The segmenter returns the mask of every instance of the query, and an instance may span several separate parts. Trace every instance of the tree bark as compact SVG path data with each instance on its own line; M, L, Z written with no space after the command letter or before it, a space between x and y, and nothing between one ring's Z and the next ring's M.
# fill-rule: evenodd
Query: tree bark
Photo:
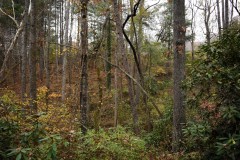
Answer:
M32 5L32 11L30 15L30 42L29 57L29 61L30 77L30 81L29 79L30 85L30 103L31 111L34 113L38 112L37 111L37 105L36 101L37 95L37 90L36 75L36 71L37 55L36 55L38 50L36 40L37 35L36 31L37 25L36 27L37 21L37 10L36 6L37 2L38 1L34 0L31 5Z
M181 88L181 83L183 79L184 81L185 71L185 34L186 30L185 17L185 0L174 0L173 3L173 35L174 57L174 71L173 75L174 83L174 92L173 121L173 151L175 152L180 150L180 143L183 137L182 132L183 125L185 122L185 110L183 102L184 102L184 93L182 89Z
M115 88L114 99L114 127L117 127L118 123L118 110L119 96L118 91L119 87L118 78L118 70L119 69L115 68L114 77L114 84ZM116 65L120 64L119 60L119 56L121 52L121 49L119 43L120 43L120 39L119 38L117 26L116 25L117 42L117 44L115 54L115 58L114 56L115 63ZM119 5L118 1L116 0L114 2L114 15L115 21L120 20ZM117 22L116 23L117 25Z
M222 22L223 30L226 26L225 25L225 0L222 0Z
M229 4L228 0L225 0L225 27L227 30L229 23Z
M46 31L47 35L46 40L45 52L44 59L45 65L46 81L47 92L46 93L46 101L47 111L48 109L48 99L49 101L48 97L50 90L50 71L49 62L50 46L50 40L51 36L50 38L51 32L50 34L51 28L51 15L50 17L51 11L51 5L49 1L48 7L47 22L47 33Z
M112 40L111 33L111 18L110 20L111 16L110 18L111 15L110 10L109 8L107 15L108 13L107 18L107 46L106 44L107 48L106 49L107 53L106 58L107 56L107 60L111 62L111 40L112 42L111 38ZM107 61L106 63L106 67L107 77L107 81L106 85L108 90L110 91L111 89L111 75L112 77L111 70L111 63L110 65Z
M114 0L114 13L116 24L117 39L118 43L117 45L119 55L120 54L121 54L124 67L124 68L128 74L130 74L130 70L129 65L127 58L127 55L124 43L123 34L122 27L121 29L122 23L122 21L120 17L121 17L119 12L119 5L117 0ZM133 124L134 132L137 133L139 132L138 123L138 115L136 106L134 100L133 84L131 79L130 78L126 76L128 85L128 90L130 99L130 103L132 111L133 117Z
M70 5L70 1L68 1L66 5L65 12L65 28L64 45L64 49L65 47L63 54L63 63L62 68L63 72L62 77L62 102L64 102L66 97L66 88L67 72L67 59L68 51L68 47L67 47L69 43L68 41L69 21L69 17Z
M81 0L81 41L82 59L81 69L80 94L80 104L81 122L81 130L83 134L86 134L88 125L87 124L87 117L88 99L88 21L87 17L88 9L88 0Z
M221 21L220 8L220 4L219 0L216 1L217 5L217 14L218 28L218 33L219 37L221 37L221 33L222 35L221 30Z
M25 23L22 36L23 42L22 49L21 66L21 100L24 101L26 100L26 85L27 81L26 79L27 59L27 54L28 38L28 26L26 24L28 20L29 17L26 15L24 18L24 23L23 21L24 25ZM29 4L29 0L25 0L25 12L29 11L28 10Z

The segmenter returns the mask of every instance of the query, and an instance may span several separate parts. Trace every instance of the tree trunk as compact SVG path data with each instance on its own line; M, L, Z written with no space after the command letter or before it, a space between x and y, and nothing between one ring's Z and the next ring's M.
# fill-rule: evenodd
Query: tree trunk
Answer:
M122 27L121 29L122 23L120 16L119 5L117 0L114 0L114 8L115 12L114 13L116 24L116 28L118 44L117 44L118 49L118 53L121 53L122 55L122 57L124 68L129 75L130 73L130 69L129 64L127 59L127 55L124 43L123 34ZM133 116L133 124L134 132L137 133L139 132L138 121L138 115L136 105L134 101L134 90L132 80L128 77L126 75L128 86L128 90L129 94L130 102L131 107Z
M194 27L195 29L195 18L196 12L194 12L194 6L193 2L190 2L191 16L191 47L192 57L192 61L194 61L195 57L194 58L195 54L195 49L194 46L195 48L194 44L195 36L194 37L195 32Z
M55 55L56 53L55 57L56 69L56 80L58 80L58 74L59 68L58 66L59 62L58 55L59 47L58 43L59 35L58 37L59 29L59 19L57 15L57 1L55 0L54 4L55 6L55 44L56 42L55 47L56 47L55 50Z
M173 151L175 152L180 150L180 143L183 137L182 132L183 123L185 123L185 110L183 102L184 102L184 93L182 89L181 88L181 83L184 78L185 72L185 34L186 30L185 17L185 0L174 0L173 3L173 35L174 57L174 72L173 76L174 82L174 93L173 120Z
M80 92L80 105L81 123L81 130L83 134L86 134L88 125L87 124L87 117L88 99L88 74L87 70L88 66L88 22L87 18L88 8L88 0L81 0L81 30L82 28L81 35L81 42L82 58L81 71Z
M59 34L60 38L59 36L60 42L60 64L62 64L63 59L62 55L64 54L63 51L64 43L63 45L64 41L63 37L64 35L64 27L63 26L64 22L63 24L64 18L63 17L64 13L63 15L63 10L64 6L63 8L64 2L63 0L60 0L60 32L59 30L60 36Z
M37 35L36 31L37 25L36 27L37 21L37 12L36 5L37 1L36 0L31 2L32 4L32 12L30 16L30 42L29 57L29 61L30 77L30 81L29 79L30 85L30 103L31 111L35 113L37 112L37 105L36 101L37 95L37 90L36 75L36 71L37 55L36 55L38 50L37 47L36 39Z
M106 49L107 53L106 57L107 59L109 62L107 62L106 63L107 80L107 81L106 85L108 90L110 91L111 89L111 75L112 77L111 70L111 65L112 64L108 63L111 62L111 38L112 40L111 35L111 21L110 17L111 18L110 10L109 8L107 15L108 13L107 18L107 43L106 47L107 47Z
M45 54L45 59L44 57L45 65L46 81L47 92L46 93L46 101L47 111L48 109L48 97L50 89L50 71L49 62L50 46L50 40L51 36L50 38L51 32L50 34L51 28L51 15L50 17L51 11L51 6L50 2L48 7L47 22L47 37L46 41Z
M204 11L204 22L206 31L205 35L206 33L206 40L208 45L210 45L211 41L210 32L210 28L209 24L210 26L209 22L211 14L211 4L206 0L205 0Z
M220 38L221 36L221 21L220 8L220 4L219 0L217 0L216 4L217 2L217 14L218 28L218 34Z
M137 49L139 64L142 71L143 66L142 65L141 59L141 55L143 43L144 38L143 27L143 18L145 10L144 6L145 2L146 1L142 0L140 3L139 14L138 36L137 45ZM144 109L146 113L147 125L147 129L149 133L151 131L153 127L151 117L151 112L150 108L147 103L147 97L144 93L143 95ZM138 75L138 81L143 87L145 86L144 81L144 79L140 79L145 77L140 77L140 75ZM141 90L138 86L136 89L137 94L139 94L139 99L140 97ZM135 101L141 101L139 100L135 99L137 100Z
M70 90L70 92L72 88L71 87L72 81L72 77L73 73L72 75L73 68L72 70L73 66L73 55L68 54L70 55L67 56L69 57L68 70L69 84ZM74 9L75 8L71 7L71 18L70 29L69 40L69 44L70 48L69 53L73 53L71 52L73 52L72 47L73 43L72 45L73 40L72 40L73 24L73 17Z
M225 25L225 0L222 0L222 20L223 30L226 26Z
M62 77L62 102L64 102L66 97L66 88L67 72L67 59L68 51L68 47L67 47L69 43L68 41L69 21L69 17L70 5L70 1L68 1L66 5L65 12L65 30L64 43L64 47L65 49L63 53L63 63L62 68L63 72Z
M115 68L114 77L114 84L115 88L114 97L114 127L117 127L118 123L118 111L119 99L118 88L119 90L118 75L118 70L119 69ZM115 64L118 65L120 64L119 59L119 54L121 53L121 49L119 43L120 43L119 40L119 35L117 35L117 44L115 54ZM117 19L117 16L121 15L119 13L119 6L117 0L115 0L114 3L115 22L116 21L120 19ZM118 29L116 29L116 33L118 34Z
M27 84L26 78L27 70L26 72L27 68L27 54L28 38L28 25L26 25L27 22L29 18L27 15L25 15L24 20L25 25L23 31L22 37L23 41L22 50L21 67L21 97L22 101L25 101L26 99L26 82ZM29 5L29 0L25 0L25 10L27 13Z
M229 4L228 0L225 0L225 27L227 30L229 23Z

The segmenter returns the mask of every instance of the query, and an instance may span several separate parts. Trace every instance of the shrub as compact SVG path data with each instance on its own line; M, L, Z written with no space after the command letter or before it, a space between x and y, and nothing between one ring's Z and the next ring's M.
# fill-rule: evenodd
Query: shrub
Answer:
M46 131L44 126L39 120L41 116L46 113L40 113L33 115L28 115L25 113L23 113L22 107L14 93L15 92L9 91L5 91L4 95L0 97L0 111L1 115L0 120L0 159L11 159L16 158L17 160L38 159L57 159L57 145L64 142L60 135L54 134L50 134Z
M212 159L237 159L240 155L240 126L240 82L240 30L238 26L233 26L228 30L226 31L220 40L213 43L209 46L207 45L202 47L201 52L203 55L201 60L196 61L191 70L189 78L185 82L185 86L188 92L188 98L187 105L197 111L197 114L193 118L184 131L185 137L186 137L185 144L187 144L187 152L202 152L204 157Z
M98 160L105 159L116 159L127 160L144 159L145 153L146 153L145 148L145 142L137 137L132 134L134 133L128 132L123 128L121 127L117 127L119 128L106 130L105 132L102 128L97 133L93 130L89 130L87 134L88 135L82 136L80 133L80 140L77 152L79 159L89 159L94 160L94 159Z
M146 141L148 146L150 147L152 146L158 148L160 147L165 150L169 150L170 152L171 148L172 124L172 108L168 107L170 108L166 108L164 113L162 117L157 121L154 124L153 131L146 135L145 140Z

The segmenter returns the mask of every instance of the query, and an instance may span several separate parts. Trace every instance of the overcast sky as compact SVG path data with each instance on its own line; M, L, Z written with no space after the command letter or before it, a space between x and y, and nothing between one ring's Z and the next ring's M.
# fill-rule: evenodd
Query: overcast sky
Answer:
M195 26L196 41L205 41L205 29L204 22L203 11L199 10L197 10L195 18L196 19ZM210 24L212 33L216 35L217 31L217 21L215 12L212 13L210 21L211 25ZM191 19L191 10L189 8L189 2L193 3L191 4L196 4L197 1L200 1L198 0L186 0L185 2L187 17L185 18ZM162 3L166 3L168 1L166 0L145 0L146 6L154 4L158 2ZM236 11L234 9L233 13L233 17L238 15ZM215 0L211 0L213 1L214 4L215 2ZM190 29L189 27L188 32ZM231 4L228 5L231 6ZM195 9L197 9L196 6ZM230 9L232 8L230 7L229 7ZM221 5L220 8L221 10ZM152 24L155 25L157 24Z
M200 10L198 10L196 14L195 32L196 36L196 41L204 42L205 40L205 30L203 12ZM162 16L160 12L165 8L161 7L160 9L159 7L159 14L154 16L152 14L152 17L156 17L151 21L149 22L152 24L148 24L154 27L152 28L156 28L156 30L150 29L145 29L145 34L150 37L151 37L151 40L157 40L157 38L155 35L159 32L160 28L160 23ZM211 27L213 34L215 33L216 35L217 31L217 22L215 13L213 13L213 14L211 17ZM145 0L145 5L148 6L155 4L158 2L161 4L165 3L168 1L166 0ZM189 1L193 2L191 3L196 3L197 0L186 0L185 3L186 7L187 17L185 18L191 19L191 11L187 8L189 8ZM76 38L77 28L77 22L74 22L73 33L74 33L73 36L74 40ZM129 0L123 0L123 3L128 3L129 5ZM233 14L234 12L233 16L236 16L237 14L234 10ZM188 33L190 29L191 28L188 28ZM76 17L73 19L77 19ZM216 0L211 0L214 1Z

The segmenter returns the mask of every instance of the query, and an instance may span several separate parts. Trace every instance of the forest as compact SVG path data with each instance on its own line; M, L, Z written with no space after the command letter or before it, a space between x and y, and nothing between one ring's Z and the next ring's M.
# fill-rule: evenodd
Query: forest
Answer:
M0 0L0 160L202 160L240 160L240 2L236 0Z

